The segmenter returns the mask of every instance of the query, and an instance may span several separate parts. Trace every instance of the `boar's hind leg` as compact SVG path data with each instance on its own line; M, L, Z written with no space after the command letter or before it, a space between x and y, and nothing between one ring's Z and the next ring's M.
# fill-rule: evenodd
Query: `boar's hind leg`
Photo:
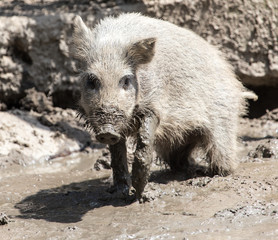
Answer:
M190 165L190 160L192 153L197 146L202 146L204 137L201 133L196 130L190 134L187 135L183 144L182 145L178 145L173 149L170 151L169 158L168 162L171 169L172 170L177 172L187 170Z
M154 147L153 147L156 129L158 125L158 120L156 116L152 113L147 113L142 119L137 138L137 145L136 150L134 156L134 161L132 167L132 184L136 191L136 197L140 200L145 187L148 181L150 165L152 160L153 152Z
M208 152L208 158L210 165L210 173L213 175L217 174L218 175L222 176L226 176L230 174L234 171L237 166L236 151L237 145L236 138L232 133L226 132L226 136L225 138L221 137L217 137L218 135L215 137L210 139L209 147Z
M121 139L118 143L114 145L110 145L109 147L111 155L111 165L113 172L113 181L114 185L113 186L110 190L112 192L119 191L124 195L128 195L131 182L130 177L128 171L127 158L127 154L126 143L125 139Z
M195 144L192 143L192 144L183 145L179 148L175 149L170 152L169 159L169 165L172 171L177 172L187 170L187 169L189 166L189 160L191 153L195 147Z

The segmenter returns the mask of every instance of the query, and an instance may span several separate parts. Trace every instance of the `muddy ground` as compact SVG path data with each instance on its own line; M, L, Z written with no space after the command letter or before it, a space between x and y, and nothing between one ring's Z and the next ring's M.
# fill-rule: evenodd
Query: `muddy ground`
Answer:
M189 173L174 173L162 164L154 162L149 184L146 189L147 202L141 204L124 200L106 192L111 183L111 173L108 149L103 145L97 144L88 132L84 131L82 122L76 118L76 111L54 107L46 96L31 89L21 103L21 109L13 109L0 112L0 233L1 239L278 239L278 109L269 112L257 119L241 119L241 138L240 165L235 173L226 177L198 175L193 166Z

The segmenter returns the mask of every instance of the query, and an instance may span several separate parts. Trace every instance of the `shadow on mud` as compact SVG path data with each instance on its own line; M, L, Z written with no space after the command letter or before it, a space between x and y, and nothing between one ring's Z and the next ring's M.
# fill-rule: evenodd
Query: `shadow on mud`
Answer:
M152 182L160 184L167 184L172 181L184 181L200 177L213 177L210 173L209 175L208 169L207 167L195 164L194 166L190 166L186 169L184 169L181 171L173 171L169 169L166 169L152 172L149 179L149 182Z
M35 194L27 197L15 205L15 208L19 209L21 214L16 217L27 219L43 219L51 222L72 223L77 222L82 220L82 216L89 211L103 206L110 205L117 207L127 205L131 203L118 198L107 192L109 185L105 178L100 179L90 180L77 183L73 183L55 188L42 190Z
M110 193L107 191L110 185L106 178L102 178L100 179L90 180L77 183L73 183L55 188L47 189L42 190L35 194L27 197L15 205L15 208L19 209L20 213L17 217L25 219L43 219L51 222L72 223L77 222L82 220L82 216L91 210L105 206L112 206L117 207L129 205L134 202L134 198L126 199ZM169 169L152 172L149 181L160 184L166 184L172 181L185 181L189 179L193 179L204 175L203 171L199 171L193 168L185 172L174 172L169 170Z

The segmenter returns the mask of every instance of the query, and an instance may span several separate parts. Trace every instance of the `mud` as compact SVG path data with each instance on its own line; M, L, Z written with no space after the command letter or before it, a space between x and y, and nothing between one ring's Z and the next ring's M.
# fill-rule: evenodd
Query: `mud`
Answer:
M241 163L235 173L226 177L207 177L193 165L184 173L173 173L162 163L154 161L151 166L151 175L144 194L145 203L141 204L108 191L112 181L112 174L109 151L106 146L97 144L90 134L83 129L82 122L78 122L74 110L64 110L47 104L46 100L42 106L32 98L32 94L41 95L33 92L29 94L21 109L17 109L1 112L0 193L0 239L232 239L278 239L278 108L257 119L241 119L241 140L242 146L239 158Z

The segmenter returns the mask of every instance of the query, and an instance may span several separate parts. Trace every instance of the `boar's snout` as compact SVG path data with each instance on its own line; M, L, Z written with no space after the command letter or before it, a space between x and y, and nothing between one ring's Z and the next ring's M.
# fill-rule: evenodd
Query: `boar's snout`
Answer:
M108 124L101 127L96 135L96 139L100 142L106 144L113 145L119 142L121 136L116 131L115 133L114 127L110 124Z

